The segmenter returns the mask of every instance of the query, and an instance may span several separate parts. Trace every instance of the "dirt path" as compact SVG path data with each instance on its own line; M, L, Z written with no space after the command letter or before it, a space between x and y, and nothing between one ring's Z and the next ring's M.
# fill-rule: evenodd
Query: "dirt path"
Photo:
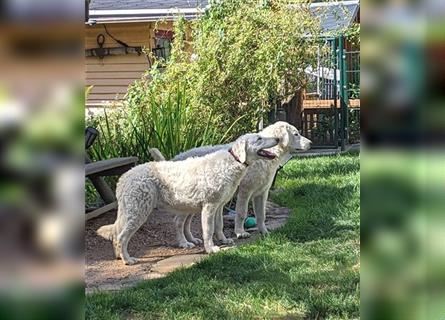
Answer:
M172 257L184 256L184 264L190 264L206 255L202 245L189 249L184 249L176 247L173 219L174 215L164 211L156 210L131 240L129 244L129 251L130 255L138 258L139 262L132 266L125 266L121 261L114 258L111 242L99 237L95 232L100 226L113 223L116 217L116 212L109 212L98 218L88 221L86 225L85 248L86 264L85 279L87 292L99 290L118 290L124 287L132 286L142 280L158 278L163 276L169 271L158 271L162 268L156 268L156 263ZM282 225L288 217L290 210L269 202L267 206L267 219L266 224L271 231ZM192 222L192 234L202 239L200 216L196 215ZM224 219L224 232L226 237L235 238L233 220ZM236 240L237 245L246 242L246 240ZM181 265L179 259L174 259L176 264ZM253 234L258 233L253 230ZM154 266L156 271L152 270Z

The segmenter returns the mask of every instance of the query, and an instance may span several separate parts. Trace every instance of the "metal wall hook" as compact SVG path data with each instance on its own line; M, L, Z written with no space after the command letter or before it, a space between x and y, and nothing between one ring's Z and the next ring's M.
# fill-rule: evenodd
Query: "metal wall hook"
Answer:
M103 34L99 34L96 39L97 43L98 44L100 48L102 48L105 42L105 36Z
M104 48L105 40L105 34L100 34L96 36L96 40L98 47L91 49L86 49L85 54L87 57L92 56L98 57L98 58L102 59L106 56L118 55L127 54L136 54L141 55L143 51L141 46L131 46L125 45L121 47L109 48ZM122 43L124 42L119 42Z

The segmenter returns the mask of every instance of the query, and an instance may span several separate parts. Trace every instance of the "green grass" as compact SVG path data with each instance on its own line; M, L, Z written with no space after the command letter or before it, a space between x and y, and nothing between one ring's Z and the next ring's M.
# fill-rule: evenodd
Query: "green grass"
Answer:
M292 214L285 226L274 232L268 237L240 247L211 256L191 268L177 271L164 278L141 283L138 287L115 293L97 293L86 297L86 318L91 319L234 319L346 319L359 318L359 204L359 157L356 153L346 155L292 160L280 173L276 185L277 191L271 195L272 200L293 210Z

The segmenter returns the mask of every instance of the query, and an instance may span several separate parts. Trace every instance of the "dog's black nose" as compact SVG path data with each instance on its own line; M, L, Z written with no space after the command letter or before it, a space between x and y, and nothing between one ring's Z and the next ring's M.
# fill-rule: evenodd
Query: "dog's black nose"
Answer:
M278 143L280 141L279 138L275 138L276 142Z

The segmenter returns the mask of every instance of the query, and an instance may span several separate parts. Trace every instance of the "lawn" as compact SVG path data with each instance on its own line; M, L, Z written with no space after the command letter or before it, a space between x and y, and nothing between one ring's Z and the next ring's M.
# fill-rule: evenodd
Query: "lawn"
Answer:
M290 161L280 173L271 199L281 205L292 208L292 215L284 226L267 237L237 248L216 254L190 268L177 271L164 278L145 282L134 288L114 293L97 293L86 297L86 319L93 319L266 319L270 318L295 319L348 319L359 318L359 253L360 193L359 154L345 154L337 156L298 159Z

